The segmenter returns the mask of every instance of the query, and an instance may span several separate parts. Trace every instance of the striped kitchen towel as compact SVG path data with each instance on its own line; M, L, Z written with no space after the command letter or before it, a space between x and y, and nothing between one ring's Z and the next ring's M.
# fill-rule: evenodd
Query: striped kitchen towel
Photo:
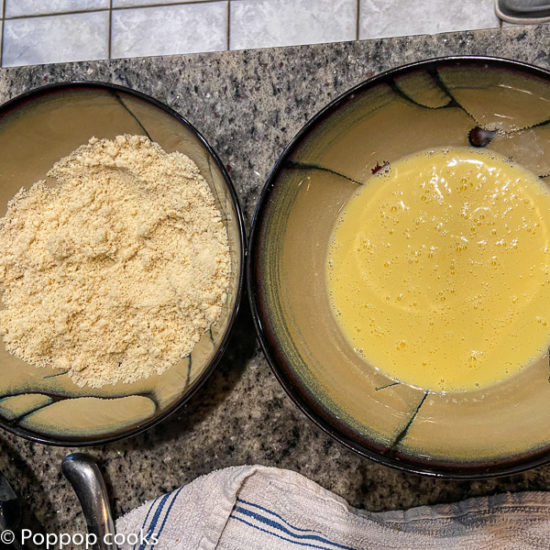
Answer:
M352 508L344 500L297 473L291 471L259 466L245 466L223 469L199 478L186 486L137 508L118 520L116 525L120 540L125 539L124 549L191 550L362 550L417 549L421 550L506 549L548 549L550 545L550 493L529 492L470 499L456 504L419 507L405 511L370 513Z

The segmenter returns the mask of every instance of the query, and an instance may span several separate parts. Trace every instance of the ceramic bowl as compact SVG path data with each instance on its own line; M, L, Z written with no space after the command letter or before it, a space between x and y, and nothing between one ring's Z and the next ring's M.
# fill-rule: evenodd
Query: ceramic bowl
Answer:
M325 276L327 245L339 213L355 191L379 166L423 150L453 146L482 147L495 151L526 167L550 184L550 72L520 63L490 58L446 58L421 62L388 71L353 88L324 108L301 130L276 163L264 188L255 215L249 249L249 293L259 337L273 370L291 397L312 420L342 443L369 458L408 471L461 478L483 477L515 472L547 461L550 455L550 393L548 352L511 379L476 391L448 393L427 392L392 380L356 354L336 323L329 304Z
M215 152L192 125L168 107L151 98L130 89L103 83L71 83L51 85L31 91L0 106L0 214L5 215L8 200L23 186L28 187L42 178L55 162L88 141L90 137L111 138L124 133L146 135L168 152L179 151L193 159L211 188L227 230L232 264L227 300L220 318L195 346L191 354L163 373L134 383L110 385L95 389L75 385L64 371L33 367L9 354L0 342L0 425L13 433L44 443L71 445L98 444L138 433L163 419L187 401L211 373L224 350L239 304L243 280L244 260L244 235L242 218L236 195L230 180Z

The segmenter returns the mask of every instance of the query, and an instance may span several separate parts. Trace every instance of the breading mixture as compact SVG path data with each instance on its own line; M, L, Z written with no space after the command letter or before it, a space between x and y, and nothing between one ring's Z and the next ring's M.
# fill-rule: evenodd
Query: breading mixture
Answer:
M28 190L21 189L9 203L6 216L0 220L0 285L4 307L0 312L0 331L9 352L33 365L66 369L74 383L98 387L117 382L131 382L166 370L188 354L204 332L217 320L225 303L230 271L230 260L227 234L210 188L193 162L181 153L167 153L157 144L142 136L123 135L111 140L94 138L55 164L48 174L55 186L40 180Z

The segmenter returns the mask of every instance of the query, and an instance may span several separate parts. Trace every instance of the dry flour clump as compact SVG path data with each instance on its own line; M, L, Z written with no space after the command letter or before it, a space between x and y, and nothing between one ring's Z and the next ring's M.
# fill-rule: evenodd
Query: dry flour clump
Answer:
M49 187L45 181L36 182L29 190L20 190L10 202L6 216L0 220L0 281L5 309L0 311L0 329L8 351L31 364L67 369L74 383L95 387L118 382L130 382L166 370L190 352L200 337L219 316L226 297L230 268L227 234L210 188L193 162L181 153L167 153L157 144L141 136L123 135L111 140L94 138L55 164L48 174L57 184Z

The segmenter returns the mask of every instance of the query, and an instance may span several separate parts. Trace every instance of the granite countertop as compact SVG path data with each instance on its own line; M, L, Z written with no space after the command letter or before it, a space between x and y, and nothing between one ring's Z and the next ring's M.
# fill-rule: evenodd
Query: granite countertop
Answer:
M271 166L298 129L320 108L353 85L382 71L412 61L446 55L480 54L507 57L550 68L550 25L526 28L510 27L492 30L273 49L125 60L97 61L0 70L0 98L2 102L22 92L44 84L75 79L115 82L147 93L174 108L199 128L224 161L239 195L247 223ZM374 511L445 502L503 491L550 490L550 465L513 476L488 481L456 482L402 473L359 457L326 435L306 418L287 396L271 372L254 336L248 305L245 300L225 358L210 379L179 413L138 437L86 450L97 459L107 479L116 518L144 502L213 470L228 466L255 463L296 470L347 499L352 505ZM2 432L0 436L0 470L6 475L34 517L47 532L84 531L85 525L77 499L60 472L61 459L72 449L39 445Z

